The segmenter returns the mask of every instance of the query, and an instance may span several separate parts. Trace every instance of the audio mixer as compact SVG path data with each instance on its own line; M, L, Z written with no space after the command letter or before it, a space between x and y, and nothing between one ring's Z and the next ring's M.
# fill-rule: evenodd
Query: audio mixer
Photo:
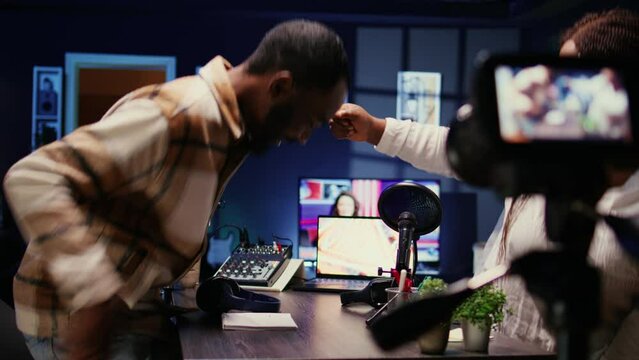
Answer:
M292 250L291 246L274 243L273 245L251 245L246 247L238 246L226 260L215 274L215 276L224 276L232 279L241 285L261 286L268 287L272 286L277 280L286 267L287 262L292 256Z

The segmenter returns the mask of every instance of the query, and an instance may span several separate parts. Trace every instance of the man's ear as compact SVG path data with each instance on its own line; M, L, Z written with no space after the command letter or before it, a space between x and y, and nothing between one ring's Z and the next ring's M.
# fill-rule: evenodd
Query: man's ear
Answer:
M269 83L269 93L274 101L288 98L292 94L294 89L293 78L291 72L287 70L281 70L274 73Z

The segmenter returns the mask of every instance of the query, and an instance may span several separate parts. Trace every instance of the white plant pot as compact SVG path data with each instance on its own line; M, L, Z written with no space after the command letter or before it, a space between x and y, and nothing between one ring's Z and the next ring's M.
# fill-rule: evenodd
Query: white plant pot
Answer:
M478 326L474 324L467 320L462 320L461 323L463 335L464 346L466 351L487 353L488 351L489 338L492 324L490 320L488 319L483 327Z

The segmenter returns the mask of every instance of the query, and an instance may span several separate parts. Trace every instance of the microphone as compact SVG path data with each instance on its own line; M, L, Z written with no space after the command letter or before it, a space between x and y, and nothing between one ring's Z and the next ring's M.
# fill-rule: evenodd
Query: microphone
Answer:
M399 216L398 222L399 244L396 265L396 271L407 270L410 257L410 246L413 238L416 225L416 218L414 214L405 210Z

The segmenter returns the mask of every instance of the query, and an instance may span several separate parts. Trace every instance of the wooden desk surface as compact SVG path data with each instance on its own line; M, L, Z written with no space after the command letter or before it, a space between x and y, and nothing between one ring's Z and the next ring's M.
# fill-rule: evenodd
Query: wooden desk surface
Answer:
M180 316L177 322L184 359L221 358L280 358L315 359L419 358L429 357L421 354L416 342L410 342L392 351L383 351L375 343L364 323L365 318L372 314L374 309L367 305L341 306L339 295L335 294L288 291L280 293L268 293L282 300L281 312L290 313L298 326L298 330L246 331L225 331L221 329L221 323L200 311ZM533 345L508 338L497 334L489 345L489 354L471 353L463 351L463 343L449 342L445 357L453 357L459 359L469 359L493 357L501 359L554 359L555 356ZM173 294L175 303L184 306L193 303L193 293L177 293Z

